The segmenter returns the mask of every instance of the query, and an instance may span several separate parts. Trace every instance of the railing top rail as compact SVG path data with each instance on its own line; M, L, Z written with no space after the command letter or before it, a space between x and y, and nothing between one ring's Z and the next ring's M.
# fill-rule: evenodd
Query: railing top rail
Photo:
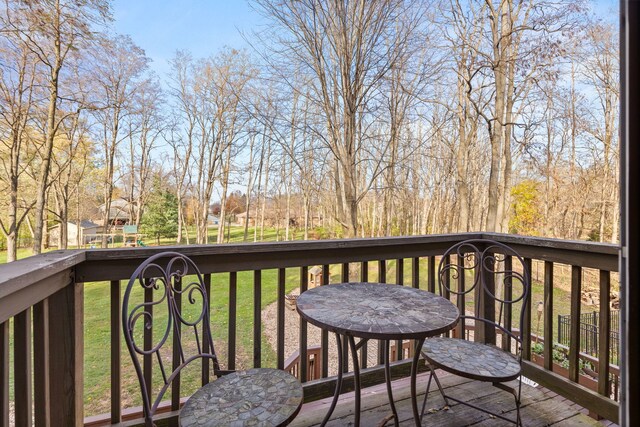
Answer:
M171 250L178 251L194 260L203 273L209 273L295 267L306 265L315 265L427 256L440 254L452 244L466 239L480 237L479 233L455 234L402 237L308 241L270 242L215 245L197 245L136 249L87 250L87 260L77 267L77 280L82 281L93 281L123 279L128 277L138 264L148 257L161 251Z
M523 257L572 265L609 271L619 271L619 256L620 246L616 244L546 238L493 233L482 233L483 238L492 239L508 245L520 253Z
M4 264L0 268L0 298L23 287L75 266L85 260L85 251L73 250L64 250L59 251L54 251Z
M0 323L4 321L27 308L46 298L69 284L75 267L85 260L85 251L55 251L17 261L0 266Z
M440 254L452 244L467 239L488 238L510 245L525 257L611 271L618 271L618 245L510 235L494 233L459 233L450 234L398 237L309 241L272 242L216 245L199 245L112 249L97 249L54 251L0 266L0 307L0 321L40 301L68 283L71 275L75 273L75 281L80 282L126 279L145 258L162 251L176 250L194 259L204 273L208 273L294 267L305 265L351 262L431 256Z
M596 242L588 241L561 239L544 237L526 236L509 234L482 232L482 238L495 240L500 242L516 244L528 246L553 248L577 251L582 251L613 255L617 255L620 245L618 244Z

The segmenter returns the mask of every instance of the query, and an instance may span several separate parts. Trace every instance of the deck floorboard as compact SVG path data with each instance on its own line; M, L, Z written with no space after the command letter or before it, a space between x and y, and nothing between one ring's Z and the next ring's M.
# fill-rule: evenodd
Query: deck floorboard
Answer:
M521 413L524 425L528 427L552 426L557 427L583 426L600 427L612 425L608 420L600 422L588 416L584 409L540 386L534 387L523 384ZM471 408L453 402L450 408L444 408L444 401L432 384L422 424L423 426L446 427L464 426L485 427L512 426L512 424ZM503 412L506 417L515 419L515 406L513 396L490 385L446 374L439 374L442 385L450 395L461 398L496 412ZM376 426L391 414L384 384L362 390L362 401L361 426ZM393 382L394 401L399 414L401 426L413 426L413 420L410 402L410 384L407 377ZM331 397L303 405L300 413L291 425L295 427L318 426L326 414L331 402ZM333 427L354 425L354 392L342 395L328 425ZM419 404L420 409L428 377L426 373L418 376ZM394 425L391 420L385 425Z

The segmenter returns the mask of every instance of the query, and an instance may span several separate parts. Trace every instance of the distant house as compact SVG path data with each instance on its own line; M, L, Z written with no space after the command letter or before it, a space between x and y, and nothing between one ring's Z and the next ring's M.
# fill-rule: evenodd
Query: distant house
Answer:
M79 225L73 222L67 222L67 241L69 246L77 246L87 244L92 240L96 238L96 234L102 232L102 227L89 220L82 220ZM50 246L57 246L60 241L61 224L57 224L49 229L48 237Z
M109 211L109 224L111 225L120 226L128 224L131 222L130 214L130 210L131 204L127 199L119 198L112 200ZM107 205L103 204L98 207L103 216ZM97 222L102 222L102 220Z
M215 226L219 225L219 217L215 215L209 214L207 218L207 222L208 226Z
M236 220L237 224L243 226L247 224L247 220L249 226L254 226L256 222L255 219L255 215L252 213L243 212L236 215Z

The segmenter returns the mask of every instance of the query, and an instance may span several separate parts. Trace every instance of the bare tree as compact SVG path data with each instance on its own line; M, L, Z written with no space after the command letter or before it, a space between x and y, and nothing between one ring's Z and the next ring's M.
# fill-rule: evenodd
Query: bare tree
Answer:
M164 118L160 111L161 106L164 102L159 81L153 76L141 82L133 100L134 104L132 107L133 113L129 122L130 129L128 133L129 140L128 155L128 198L131 202L129 216L136 225L140 224L142 214L150 192L153 161L152 154L158 146L161 135L164 129Z
M559 51L560 42L553 35L570 28L575 22L575 13L581 10L582 2L575 3L501 0L487 0L483 3L467 2L464 7L477 11L476 16L486 15L488 19L475 20L469 24L482 26L487 23L488 27L483 29L484 40L476 53L482 57L482 64L477 75L491 77L492 100L490 109L481 104L476 106L477 111L485 121L490 140L491 151L488 190L488 207L485 228L491 231L506 231L508 220L509 194L512 183L512 171L513 167L512 146L514 127L518 123L517 104L525 99L539 71L553 61Z
M171 93L175 103L172 110L176 119L169 129L169 135L167 139L172 148L173 168L173 173L176 185L176 195L178 206L178 230L176 242L180 244L185 232L187 245L189 241L189 237L185 212L185 194L189 186L190 174L191 170L189 166L192 156L196 135L196 128L197 122L196 118L197 110L194 82L193 61L190 54L184 51L178 51L171 61L172 72L171 81L172 79Z
M125 121L129 119L134 112L133 101L141 87L141 79L148 66L148 59L140 48L135 45L129 37L119 36L111 39L103 39L97 48L96 57L100 59L94 64L93 75L95 103L98 107L94 112L95 119L99 126L98 138L101 144L103 157L101 162L104 172L102 193L104 208L102 215L105 234L109 231L111 206L115 184L116 155L120 144L129 136L132 128L127 129ZM106 248L107 241L105 235L101 244Z
M207 222L215 183L220 182L223 186L227 186L231 164L238 150L238 139L245 119L241 106L241 99L245 88L253 73L246 53L231 49L220 51L215 57L200 61L190 69L193 92L192 112L195 125L191 157L195 163L190 166L195 168L194 194L198 205L195 213L196 229L196 242L201 243L208 243L208 233ZM223 232L224 228L219 226L219 232ZM226 189L221 198L226 198ZM224 214L224 201L221 206ZM220 240L224 235L219 233Z
M75 115L69 117L62 126L57 138L52 155L52 181L53 197L55 204L54 214L60 223L58 248L65 250L68 246L68 223L70 219L69 213L71 201L78 193L90 166L90 157L94 148L89 133L86 117L81 117L82 110L78 110ZM79 231L81 218L76 218ZM78 245L82 243L77 239Z
M2 155L0 163L2 173L0 177L4 193L9 195L8 205L5 209L9 216L6 221L0 218L0 225L7 242L7 262L15 261L17 256L17 239L20 228L35 201L22 200L19 195L20 183L25 170L24 163L31 161L31 156L35 154L33 148L29 149L29 123L33 117L35 105L34 96L34 90L37 68L34 55L30 51L22 40L11 33L6 33L4 38L0 40L0 52L3 60L0 64L0 138ZM2 26L6 27L5 19L12 19L2 16ZM11 13L7 7L6 14Z
M263 13L284 31L274 34L270 40L276 40L281 49L278 60L293 62L293 68L313 77L310 83L310 98L321 108L326 129L322 137L336 160L334 174L337 192L338 219L346 230L347 236L355 236L357 231L358 204L369 188L359 189L358 163L364 142L357 136L362 129L363 111L379 87L381 80L407 49L411 35L419 25L422 17L422 9L412 2L387 0L373 2L352 1L321 2L314 0L307 0L295 2L281 2L266 0L257 0L256 4Z
M45 124L43 130L43 141L40 168L37 179L37 197L34 212L34 233L33 250L37 255L41 252L45 222L44 213L46 205L47 190L50 184L51 159L55 137L64 118L59 116L59 104L63 98L71 98L70 94L62 96L65 88L61 86L64 68L66 67L72 50L86 48L86 42L93 37L95 24L103 24L109 17L109 2L105 0L92 0L80 2L72 0L37 0L26 2L5 0L5 5L8 10L6 23L12 32L19 37L31 53L43 67L44 86L47 99Z
M600 241L606 241L606 228L611 229L610 236L611 241L617 241L619 229L617 214L619 196L617 191L618 185L617 174L613 171L617 171L618 160L615 154L617 145L617 131L619 96L619 56L618 36L612 25L595 22L589 28L587 34L588 55L583 62L584 75L596 93L594 114L591 120L593 124L589 132L602 144L602 156L600 160L602 175L598 228Z

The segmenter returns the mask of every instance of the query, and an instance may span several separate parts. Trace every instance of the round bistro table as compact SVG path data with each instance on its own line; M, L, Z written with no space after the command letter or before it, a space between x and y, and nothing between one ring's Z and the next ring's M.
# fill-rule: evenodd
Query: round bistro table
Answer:
M354 369L355 397L355 425L359 427L360 417L360 372L357 349L365 342L355 343L355 338L381 340L385 342L385 377L389 401L395 421L395 426L399 423L397 411L393 400L389 362L389 340L416 339L417 343L412 362L411 375L411 399L414 418L416 425L421 425L417 406L416 379L420 350L426 338L439 335L450 330L457 324L459 317L458 308L448 300L427 291L403 286L374 283L341 283L321 286L305 291L298 297L296 307L301 317L311 324L336 334L338 357L338 378L332 403L322 425L326 424L336 406L342 384L342 364L344 352L349 350L343 348L340 336L346 336L351 350Z

